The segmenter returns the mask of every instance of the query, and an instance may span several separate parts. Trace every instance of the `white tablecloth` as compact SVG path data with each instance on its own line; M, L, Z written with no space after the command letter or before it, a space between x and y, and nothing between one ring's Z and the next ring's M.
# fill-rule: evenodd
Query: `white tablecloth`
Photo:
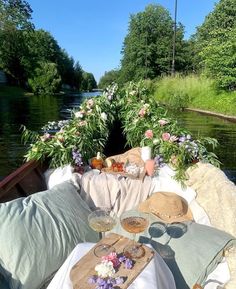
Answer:
M131 289L176 289L176 288L173 276L171 272L161 257L156 253L155 253L153 258L147 266L134 281L128 288ZM72 284L69 276L71 269L76 262L85 254L89 251L94 244L92 243L82 243L77 245L68 257L64 263L58 271L46 289L72 289Z

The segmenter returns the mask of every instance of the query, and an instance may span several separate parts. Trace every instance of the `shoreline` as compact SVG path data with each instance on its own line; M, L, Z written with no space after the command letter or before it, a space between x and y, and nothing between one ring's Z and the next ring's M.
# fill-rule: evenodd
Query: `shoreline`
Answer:
M186 108L183 110L197 112L203 114L214 116L222 119L225 119L232 122L236 123L236 116L225 115L225 114L214 112L206 110L199 109L195 108Z

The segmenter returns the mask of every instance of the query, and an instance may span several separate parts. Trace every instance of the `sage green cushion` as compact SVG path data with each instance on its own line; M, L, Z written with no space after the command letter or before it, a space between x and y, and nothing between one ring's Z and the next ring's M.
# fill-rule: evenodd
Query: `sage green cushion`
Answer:
M4 203L0 205L0 218L1 222L0 229L0 274L3 275L11 289L36 289L41 287L59 268L76 245L77 243L86 241L93 242L98 241L98 234L93 231L89 226L87 220L90 210L86 204L81 198L75 186L71 182L67 181L53 187L52 189L35 194L25 198L21 198L10 202Z
M223 251L236 244L235 237L225 232L209 226L199 224L191 221L173 224L166 224L162 221L154 216L152 216L150 221L151 227L146 232L138 234L136 239L143 243L149 243L162 257L172 272L175 279L177 289L187 289L192 288L197 283L203 287L208 275L214 270L223 257ZM132 238L132 235L122 229L119 223L113 230L113 232Z
M0 288L3 289L10 289L7 282L4 277L0 274Z

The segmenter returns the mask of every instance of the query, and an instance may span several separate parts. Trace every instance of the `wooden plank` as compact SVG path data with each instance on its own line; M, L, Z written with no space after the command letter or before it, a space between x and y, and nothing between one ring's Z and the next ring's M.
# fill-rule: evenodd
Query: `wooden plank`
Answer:
M73 289L91 289L96 288L94 284L88 284L88 278L93 275L96 275L95 266L101 262L101 258L94 255L94 249L97 245L105 243L111 245L115 248L117 254L122 254L124 247L132 243L133 241L120 235L112 233L107 236L101 240L85 255L72 267L70 274L70 278L73 285ZM115 273L115 277L124 277L125 282L115 288L126 289L142 271L152 259L154 255L154 251L150 248L144 245L142 245L145 251L145 254L142 258L134 260L134 266L130 269L126 269L122 263L117 272Z
M10 200L19 197L26 196L41 190L46 189L45 182L43 178L42 173L44 169L39 169L40 163L33 161L29 161L5 178L0 182L0 201Z

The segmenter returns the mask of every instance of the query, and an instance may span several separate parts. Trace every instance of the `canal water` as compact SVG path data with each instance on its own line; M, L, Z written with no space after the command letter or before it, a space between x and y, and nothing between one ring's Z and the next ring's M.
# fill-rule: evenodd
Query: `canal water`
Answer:
M94 93L87 93L70 95L48 96L26 96L22 95L11 97L0 97L0 179L7 175L21 165L23 161L23 157L26 151L25 147L21 141L21 134L20 127L23 125L32 130L38 131L43 125L49 121L64 119L70 117L69 108L78 107L85 98L97 95L98 93ZM225 120L192 112L172 112L173 116L178 119L180 126L184 127L191 131L194 136L208 136L216 138L219 142L219 146L215 152L219 157L222 164L221 167L230 179L236 183L236 124Z

